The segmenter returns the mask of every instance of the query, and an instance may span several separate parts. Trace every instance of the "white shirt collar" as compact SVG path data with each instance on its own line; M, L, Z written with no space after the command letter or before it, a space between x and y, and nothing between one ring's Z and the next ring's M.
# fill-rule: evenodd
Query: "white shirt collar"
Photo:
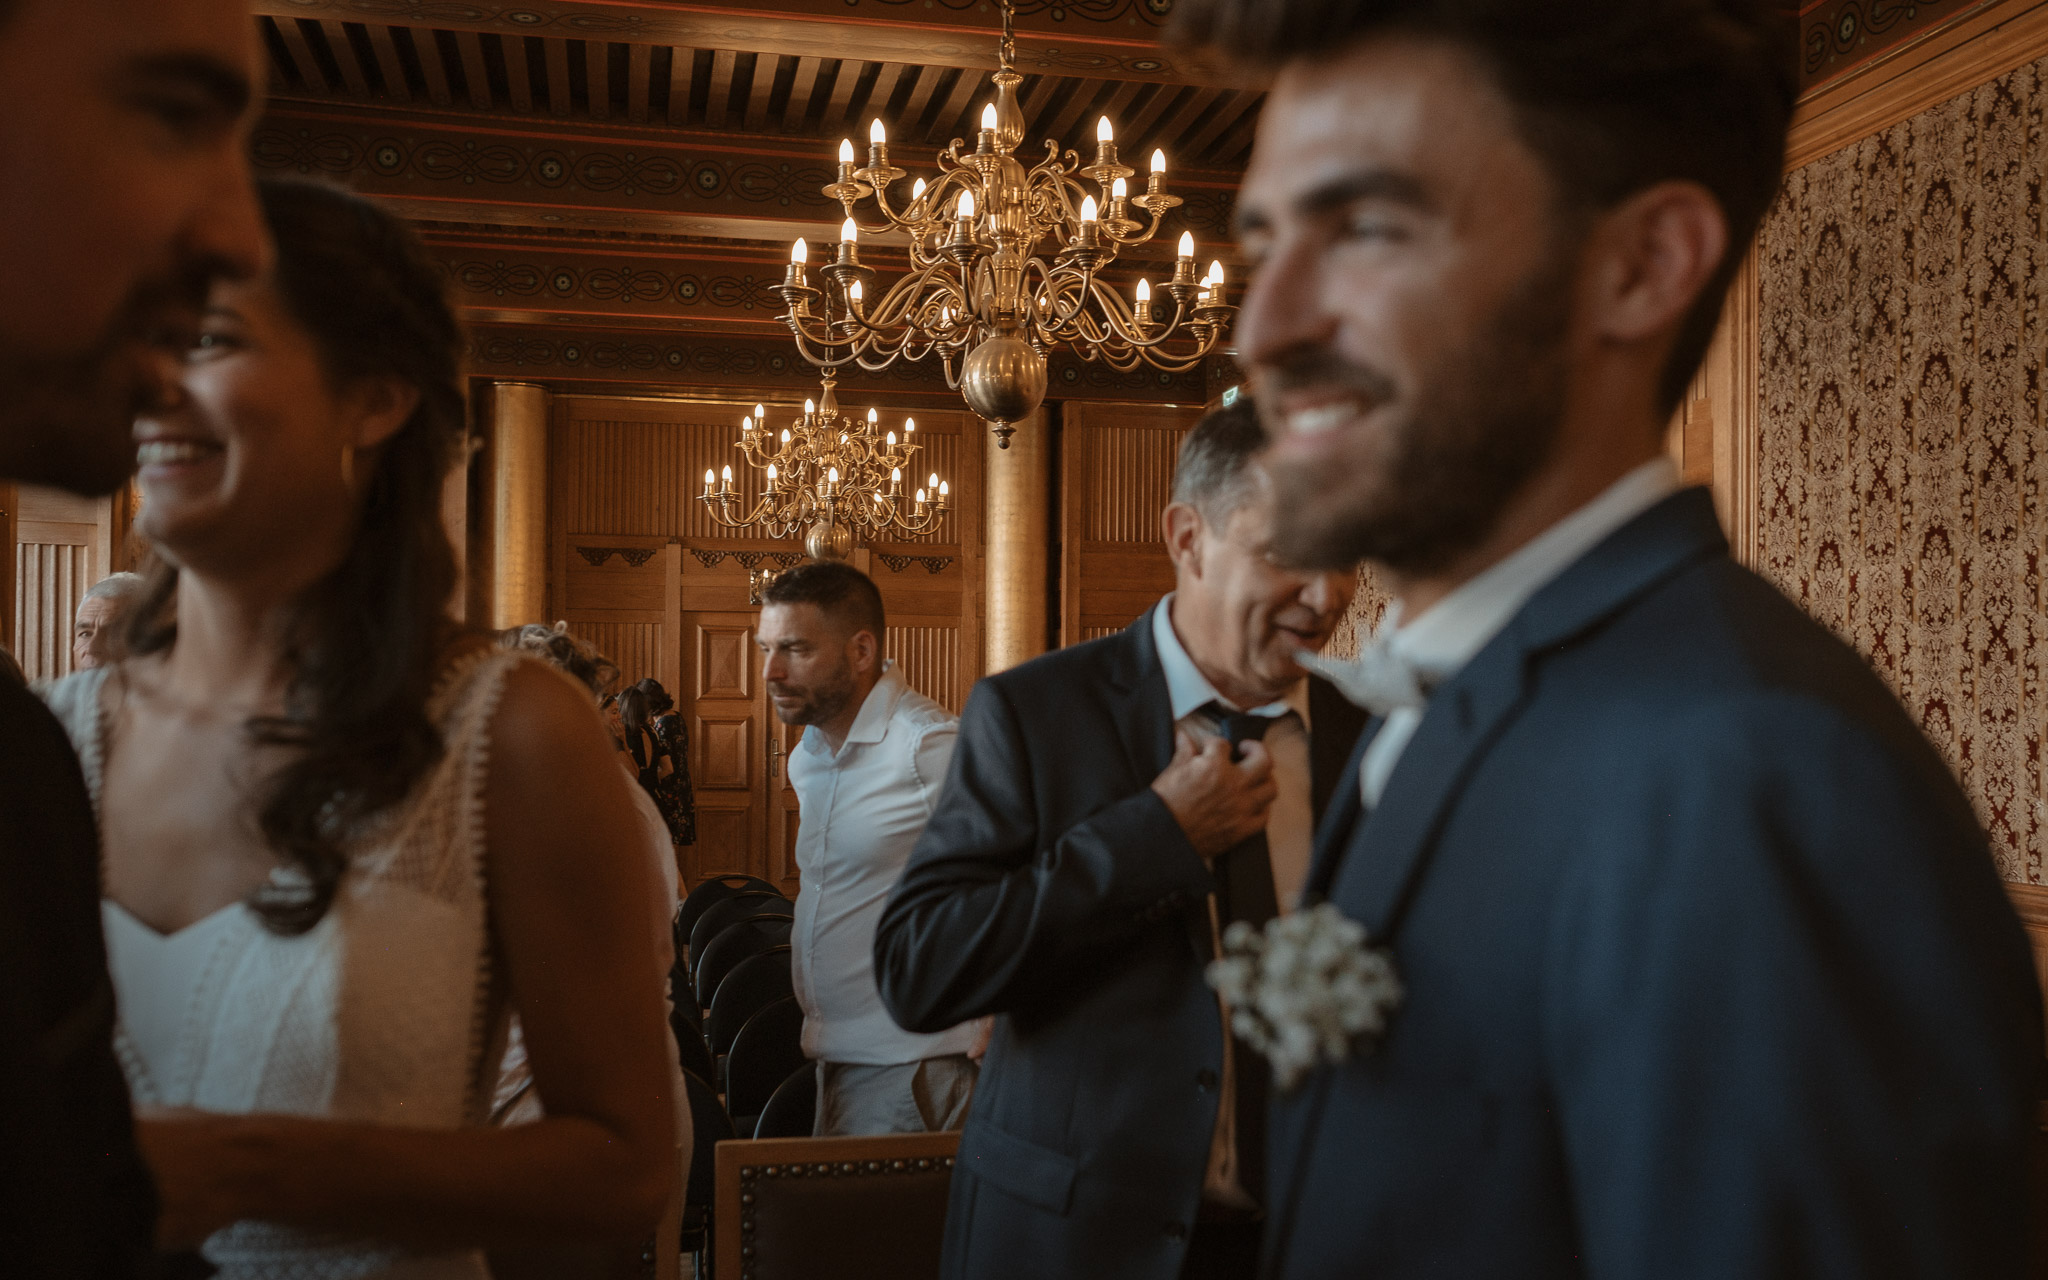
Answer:
M1394 653L1427 676L1440 681L1456 673L1495 637L1531 597L1616 530L1681 488L1678 473L1669 458L1661 455L1622 476L1599 495L1508 556L1454 590L1412 621L1404 621L1398 601L1389 607L1380 627Z
M1153 637L1168 687L1172 718L1176 723L1213 702L1238 710L1247 710L1252 714L1275 717L1294 710L1306 727L1308 715L1306 679L1299 681L1279 699L1259 707L1240 708L1217 692L1200 670L1179 639L1171 621L1171 606L1175 593L1170 592L1154 607L1152 619Z

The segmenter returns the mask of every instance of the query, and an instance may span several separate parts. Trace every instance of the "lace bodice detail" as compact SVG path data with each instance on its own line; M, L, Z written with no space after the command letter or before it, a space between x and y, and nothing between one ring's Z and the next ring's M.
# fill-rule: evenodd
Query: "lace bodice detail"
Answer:
M444 740L444 755L407 797L349 843L349 861L328 914L304 936L278 937L242 905L208 930L189 1007L176 1017L175 1051L155 1054L155 1071L120 1037L132 1089L139 1103L234 1113L283 1113L378 1125L449 1130L486 1121L507 1024L506 1004L493 977L485 875L484 797L490 759L490 726L508 671L523 655L493 648L462 659L445 676L428 709ZM244 1222L213 1236L204 1251L226 1279L482 1276L481 1260L470 1254L418 1258L373 1242L322 1239L271 1224ZM113 668L69 676L49 693L50 704L75 741L96 807L100 801L105 725L102 692ZM137 997L139 983L121 991L117 964L117 994L124 1003Z

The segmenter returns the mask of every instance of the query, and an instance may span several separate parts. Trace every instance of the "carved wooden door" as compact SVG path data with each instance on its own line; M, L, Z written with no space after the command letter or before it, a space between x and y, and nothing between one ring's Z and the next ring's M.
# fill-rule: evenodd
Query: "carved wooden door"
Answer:
M685 874L692 885L710 876L740 872L775 880L767 851L769 779L783 774L776 752L780 747L780 734L768 732L771 717L761 685L752 611L684 611L679 631L684 642L685 697L677 699L690 719L697 818L695 844L685 851Z

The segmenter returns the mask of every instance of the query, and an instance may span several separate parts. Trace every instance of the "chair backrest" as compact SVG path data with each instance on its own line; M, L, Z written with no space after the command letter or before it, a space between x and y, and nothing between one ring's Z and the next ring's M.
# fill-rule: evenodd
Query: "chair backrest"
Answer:
M768 949L789 944L793 920L781 917L756 917L729 925L706 948L693 974L694 988L692 998L702 1007L708 1007L721 982L741 962Z
M694 1019L685 1016L682 1008L678 1006L671 1013L669 1022L672 1034L677 1046L680 1066L686 1073L694 1073L707 1082L717 1079L715 1062L705 1042L701 1028Z
M725 1060L725 1102L737 1129L745 1131L749 1119L758 1118L778 1085L806 1062L802 1047L803 1012L793 997L787 997L761 1008L739 1031Z
M938 1275L949 1186L960 1134L949 1132L870 1137L792 1138L720 1142L717 1149L716 1232L714 1250L716 1280L871 1280L917 1280Z
M775 892L774 886L756 877L745 875L724 875L703 880L691 888L677 912L673 922L676 949L679 954L685 952L696 921L710 907L741 892L754 891Z
M781 895L757 891L747 891L714 905L700 916L691 931L688 948L688 961L693 971L700 962L704 950L724 929L741 920L763 916L778 916L793 918L794 905Z
M684 1199L686 1206L709 1206L713 1200L715 1153L716 1144L734 1137L734 1126L709 1082L686 1069L683 1082L693 1121L693 1150Z
M817 1063L808 1059L804 1065L793 1072L776 1088L763 1109L752 1136L757 1139L813 1136L816 1128Z
M706 1039L713 1054L728 1053L741 1029L760 1011L776 1001L794 996L790 948L785 945L770 948L744 960L729 973L713 996L705 1024Z

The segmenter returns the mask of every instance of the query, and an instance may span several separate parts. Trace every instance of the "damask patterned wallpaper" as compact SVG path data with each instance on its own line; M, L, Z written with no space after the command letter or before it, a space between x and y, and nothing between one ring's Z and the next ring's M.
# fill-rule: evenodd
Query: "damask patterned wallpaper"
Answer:
M2048 618L2043 580L2048 544L2048 313L2048 61L2043 59L1796 171L1763 229L1759 248L1762 421L1758 463L1758 569L1867 656L1957 771L1989 831L2001 873L2011 881L2042 883L2047 850Z

